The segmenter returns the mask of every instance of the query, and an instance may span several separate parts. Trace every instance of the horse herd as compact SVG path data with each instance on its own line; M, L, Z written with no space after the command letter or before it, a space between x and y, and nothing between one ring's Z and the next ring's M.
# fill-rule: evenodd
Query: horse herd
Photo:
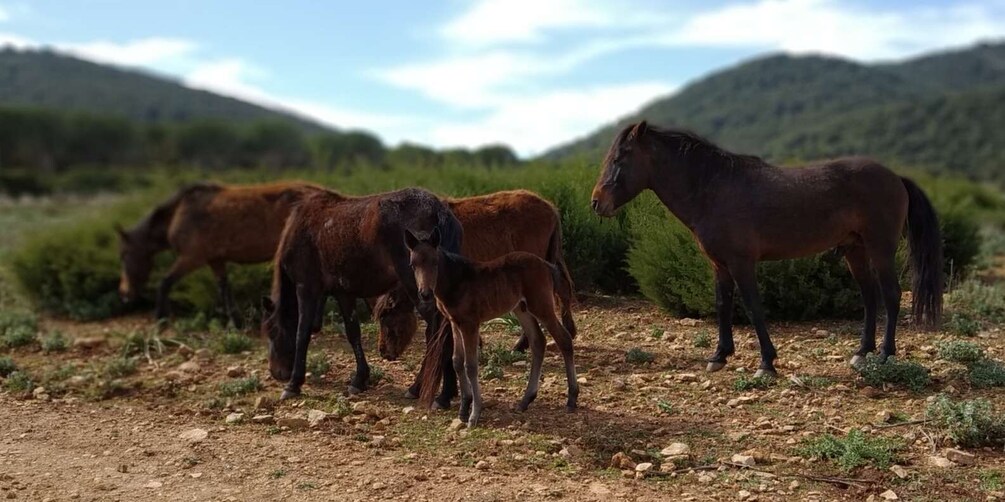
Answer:
M355 198L299 181L254 186L193 185L178 192L128 231L118 227L122 265L120 293L126 301L135 298L149 278L155 253L171 248L178 256L157 289L157 318L169 317L168 293L181 276L208 265L216 276L224 309L237 325L241 323L227 279L226 264L274 261L272 291L263 301L262 331L269 339L269 370L274 379L285 382L282 399L298 396L306 377L307 353L312 334L320 331L327 299L334 296L357 366L347 389L351 394L366 390L370 372L363 349L356 304L360 298L369 301L379 326L379 351L384 358L395 359L407 348L417 329L416 312L425 320L426 353L417 377L407 395L445 409L460 389L460 419L474 427L483 409L478 380L479 325L485 321L513 311L523 330L515 349L532 351L528 386L517 408L523 411L537 397L545 344L541 324L548 330L564 360L568 385L567 409L575 410L579 391L572 348L577 329L572 314L573 284L563 257L560 218L556 207L533 193L520 190L449 200L417 187ZM912 301L915 320L929 327L941 321L943 281L942 240L933 206L917 185L869 159L852 157L791 169L776 168L756 157L733 154L692 133L650 126L644 121L622 128L608 151L591 199L594 213L607 217L648 188L691 232L714 270L719 337L707 371L721 370L734 352L732 330L734 290L738 288L756 331L762 357L758 375L775 375L776 352L767 332L754 269L758 261L795 258L837 248L860 287L865 314L860 347L850 362L855 365L876 348L876 318L879 299L885 306L887 321L880 356L883 360L896 353L895 336L901 296L894 255L906 225L914 278Z

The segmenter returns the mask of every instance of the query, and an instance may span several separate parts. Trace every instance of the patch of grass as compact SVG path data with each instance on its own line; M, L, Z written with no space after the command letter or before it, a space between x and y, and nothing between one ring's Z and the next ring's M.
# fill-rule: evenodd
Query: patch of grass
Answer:
M987 284L979 280L967 280L949 294L947 300L947 305L953 313L965 315L972 320L978 320L994 324L1005 322L1005 285L1000 284Z
M287 474L285 470L281 469L276 469L269 474L269 477L273 479L278 479L283 477Z
M985 356L983 348L972 342L957 340L953 340L939 344L938 354L940 358L961 364L968 365L984 359Z
M625 361L631 364L639 365L652 363L655 359L655 355L638 347L634 347L626 352L625 357Z
M4 333L0 341L4 347L11 348L23 347L34 343L37 339L35 328L24 325L16 325L7 328Z
M826 388L834 384L835 380L831 377L815 375L809 375L805 376L798 376L798 381L802 384L801 386L809 388L821 389Z
M109 361L105 364L104 373L110 378L122 378L134 374L137 369L137 359L130 357L119 357Z
M971 385L976 388L982 388L1001 387L1005 386L1005 364L997 360L981 359L969 365L968 379Z
M970 314L962 312L954 312L944 324L944 330L956 336L969 337L974 337L980 332L981 324L978 320L973 318Z
M380 384L386 377L386 375L382 368L375 366L371 366L370 371L369 386L376 386Z
M179 334L189 334L199 332L207 332L210 327L210 319L202 312L198 312L196 315L188 317L178 318L173 322L172 326Z
M502 379L504 375L503 369L496 365L487 365L483 367L482 374L482 378L486 380L491 380Z
M7 377L17 370L17 366L15 362L9 357L0 357L0 377Z
M498 326L502 327L512 333L518 332L522 331L522 327L519 322L519 320L513 313L508 313L500 317L489 321L486 324Z
M42 351L48 354L62 352L66 351L69 346L69 339L62 332L57 330L52 332L41 340Z
M798 449L798 453L804 457L825 459L834 461L845 471L850 471L860 466L871 465L880 469L887 469L895 459L895 452L903 446L899 441L881 437L870 437L858 429L852 429L845 437L841 438L828 434L809 439Z
M957 445L964 448L1002 445L1005 441L1005 417L997 413L989 401L982 399L954 401L945 395L941 395L927 407L926 417L930 419L933 426L941 431Z
M6 335L7 331L12 329L25 330L33 332L37 331L38 324L37 318L34 313L23 311L0 311L0 335Z
M702 329L696 333L693 342L694 348L707 348L711 347L711 335L707 329Z
M857 370L868 385L879 388L884 384L891 384L903 386L915 392L919 392L929 385L931 381L928 370L917 362L897 359L890 356L885 363L881 362L880 357L874 354L869 354L863 363Z
M75 375L77 370L75 366L71 364L65 364L54 370L47 372L43 380L47 384L51 382L62 382L74 375Z
M666 400L660 399L657 403L657 407L660 412L668 415L674 413L675 409L672 403Z
M981 489L985 491L1001 491L1005 486L1005 481L1001 472L994 470L986 469L979 471L978 476Z
M666 331L661 328L657 327L652 327L650 333L651 338L658 341L662 339L665 335Z
M744 375L741 375L734 381L733 386L734 390L739 391L747 391L755 389L765 390L772 386L775 382L775 378L764 376L756 377Z
M324 353L313 353L308 358L306 370L311 374L313 379L319 379L329 371L331 367L331 365Z
M527 354L513 351L506 345L502 343L491 343L484 347L480 354L480 364L488 365L493 363L502 367L508 366L518 361L527 361Z
M218 351L224 354L239 354L251 350L253 346L253 342L251 338L242 333L234 331L228 331L218 338L217 345Z
M260 390L264 387L256 375L252 377L237 379L219 384L218 389L220 395L224 397L236 397L246 395Z
M34 388L34 383L28 374L22 371L14 371L8 375L4 383L5 388L10 392L19 393L26 393L32 391Z

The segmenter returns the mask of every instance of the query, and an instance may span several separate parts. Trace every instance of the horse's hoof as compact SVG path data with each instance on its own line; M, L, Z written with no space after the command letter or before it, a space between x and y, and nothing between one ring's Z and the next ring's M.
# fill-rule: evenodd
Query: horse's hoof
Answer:
M765 369L759 369L754 373L754 378L771 378L773 379L778 377L776 370Z
M445 406L441 403L437 401L434 401L431 405L431 409L436 410L444 410L449 409L449 406Z
M726 366L726 362L708 362L706 369L707 372L716 372L722 370Z
M571 405L567 405L566 410L566 412L571 414L576 412L578 408L577 405L573 405L575 404Z
M299 392L301 391L284 390L280 397L280 401L283 401L299 397L301 393Z
M354 395L359 394L363 392L363 390L353 385L349 385L347 389L348 394L350 395Z
M418 399L419 396L411 389L407 389L404 395L405 398L408 399L413 400Z
M852 368L856 369L860 369L865 362L865 357L860 355L856 354L851 359L849 363Z
M470 429L475 428L477 425L477 420L469 420L467 423L467 428Z

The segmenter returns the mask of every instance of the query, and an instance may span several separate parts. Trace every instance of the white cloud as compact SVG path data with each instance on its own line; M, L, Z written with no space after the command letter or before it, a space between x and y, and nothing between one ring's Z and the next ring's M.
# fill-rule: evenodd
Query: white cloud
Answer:
M9 47L17 49L23 49L33 47L37 45L33 40L11 33L4 33L0 32L0 48Z
M58 44L58 48L65 52L96 62L127 66L150 66L175 61L192 55L199 48L196 43L186 39L159 37L150 37L120 43L107 41L96 41L84 43L70 43Z
M577 0L481 0L474 3L467 11L448 22L440 30L441 35L452 42L477 46L509 42L542 42L544 30L552 29L594 27L608 26L618 21L602 9L598 3L592 4Z

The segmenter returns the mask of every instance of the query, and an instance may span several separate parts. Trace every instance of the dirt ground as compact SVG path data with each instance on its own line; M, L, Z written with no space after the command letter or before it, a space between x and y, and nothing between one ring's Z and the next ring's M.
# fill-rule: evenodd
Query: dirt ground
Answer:
M487 404L478 429L451 430L456 411L425 411L403 396L418 364L421 342L400 362L379 361L371 325L366 326L369 362L385 373L377 386L358 396L342 398L353 358L337 326L329 326L312 346L312 353L325 354L331 369L308 380L303 399L255 408L259 398L277 398L282 387L268 377L265 344L256 338L252 349L231 356L220 351L217 333L178 334L170 330L159 335L143 316L86 324L46 319L41 332L61 331L78 341L65 352L45 354L38 347L15 349L9 355L44 391L0 394L0 497L28 500L545 500L824 500L896 497L909 500L981 500L999 498L1005 461L1002 451L973 450L977 464L936 467L928 457L944 455L945 444L924 424L889 425L886 414L912 421L923 418L927 398L944 391L958 398L986 397L1002 407L999 392L973 390L953 373L953 365L936 359L935 344L949 335L918 332L904 325L897 341L902 354L930 368L934 381L924 392L868 388L846 363L857 346L857 322L771 323L781 378L767 389L735 390L736 380L755 371L759 355L749 326L737 327L737 353L725 371L706 375L703 363L714 347L715 328L709 321L677 320L636 299L593 297L578 306L577 364L582 383L579 412L564 412L565 381L560 357L549 350L541 392L526 414L512 411L526 384L526 361L504 364L502 378L483 382ZM803 458L796 451L805 439L828 433L840 436L852 428L901 441L897 462L904 477L888 469L865 467L846 472L830 461ZM119 358L131 333L147 342L134 373L109 377L109 363ZM507 326L486 328L485 346L509 345L517 338ZM1005 348L997 329L974 340L999 359ZM257 375L263 387L228 396L227 385ZM610 467L617 452L642 465L639 472ZM636 347L655 355L650 363L626 362L626 351ZM667 459L659 452L673 443L685 443L688 453ZM312 409L331 414L312 426L305 420ZM753 469L734 464L734 454L753 456Z

